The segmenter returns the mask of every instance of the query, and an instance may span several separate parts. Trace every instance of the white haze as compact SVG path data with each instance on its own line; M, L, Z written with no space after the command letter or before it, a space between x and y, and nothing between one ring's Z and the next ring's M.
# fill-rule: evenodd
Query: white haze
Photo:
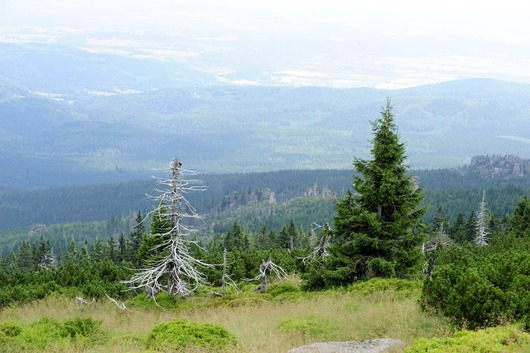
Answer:
M138 58L183 62L194 68L217 75L219 82L249 85L254 84L311 85L338 87L371 87L398 88L462 78L485 77L530 83L530 3L523 1L387 1L308 1L294 0L242 1L188 0L184 1L92 0L0 0L0 41L13 43L42 42L73 46L92 51L134 56Z

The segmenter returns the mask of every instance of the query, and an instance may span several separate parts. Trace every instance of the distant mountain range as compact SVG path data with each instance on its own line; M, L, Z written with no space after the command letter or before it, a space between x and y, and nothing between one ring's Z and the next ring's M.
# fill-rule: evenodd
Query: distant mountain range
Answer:
M399 90L310 88L222 85L215 76L178 63L167 63L107 54L97 54L79 49L39 44L0 44L0 185L22 187L41 187L103 183L144 178L165 167L174 155L184 161L185 167L206 172L240 172L300 169L350 168L354 157L369 157L371 130L370 122L378 118L387 97L391 97L400 134L406 146L412 168L435 168L459 166L470 163L473 155L510 154L528 158L530 149L530 85L483 79L463 80Z

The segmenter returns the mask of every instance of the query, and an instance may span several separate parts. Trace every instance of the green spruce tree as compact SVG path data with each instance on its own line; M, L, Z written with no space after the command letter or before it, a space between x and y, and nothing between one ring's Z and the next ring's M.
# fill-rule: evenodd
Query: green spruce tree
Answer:
M295 225L292 219L288 225L284 225L281 230L278 237L278 247L282 249L287 249L291 252L297 244L298 240L298 230Z
M450 230L450 237L457 243L461 244L465 242L466 240L466 220L463 214L461 213L462 212L458 213L457 218Z
M407 174L405 147L399 140L389 99L385 108L381 113L381 118L372 123L373 136L372 160L356 159L353 164L361 176L355 176L353 184L356 193L349 192L346 197L338 202L334 221L335 225L333 238L327 263L327 269L323 274L323 284L329 286L346 285L355 281L375 277L405 277L417 271L422 258L420 246L425 237L420 231L422 227L420 220L425 210L419 206L424 197L422 190L418 188L413 177Z
M513 234L517 237L530 237L530 198L527 196L525 196L520 199L515 207L512 217L510 219L508 226L508 231Z
M18 266L20 270L26 271L30 271L34 269L33 251L29 241L25 240L22 244L19 251L18 256L19 261L18 262Z
M74 264L78 262L79 258L79 256L77 248L77 244L75 239L72 235L70 242L69 250L68 251L66 255L66 261Z
M249 240L248 235L244 228L236 221L233 225L231 229L224 235L224 248L230 251L237 249L243 250L249 248Z
M141 247L142 239L145 233L145 227L143 221L143 216L139 210L135 219L135 224L131 233L130 234L129 239L130 245L128 257L130 261L131 261L136 265L140 264L137 257L138 249Z
M273 246L272 245L270 241L269 242L267 225L263 224L258 231L254 240L254 248L257 250L262 250L269 249Z
M164 202L160 202L154 213L152 215L150 228L151 232L150 234L143 233L141 242L137 252L138 260L140 264L144 264L154 257L158 257L162 256L161 252L163 251L163 243L169 240L170 232L172 228L171 221L168 215L168 210Z

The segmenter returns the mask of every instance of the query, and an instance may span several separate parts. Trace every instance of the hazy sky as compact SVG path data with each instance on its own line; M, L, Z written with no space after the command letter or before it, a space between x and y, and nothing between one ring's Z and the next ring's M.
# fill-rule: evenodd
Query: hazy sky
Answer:
M410 1L352 1L270 0L264 1L208 0L174 1L99 0L0 0L0 41L14 42L27 41L44 41L77 46L85 49L166 60L177 60L216 74L227 82L242 83L266 82L275 84L318 85L341 87L369 86L395 88L468 77L489 77L530 83L530 1Z

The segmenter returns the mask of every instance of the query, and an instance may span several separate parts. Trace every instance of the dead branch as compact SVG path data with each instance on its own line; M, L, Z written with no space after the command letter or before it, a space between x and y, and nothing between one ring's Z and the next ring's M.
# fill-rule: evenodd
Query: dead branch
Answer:
M90 303L88 301L83 298L79 296L76 296L76 302L81 305L90 305Z
M107 294L105 294L106 297L122 310L127 311L128 311L128 309L123 302L119 302L111 297Z
M96 304L96 299L94 298L91 299L93 300L89 302L85 299L79 296L76 296L76 302L80 305L92 305Z

